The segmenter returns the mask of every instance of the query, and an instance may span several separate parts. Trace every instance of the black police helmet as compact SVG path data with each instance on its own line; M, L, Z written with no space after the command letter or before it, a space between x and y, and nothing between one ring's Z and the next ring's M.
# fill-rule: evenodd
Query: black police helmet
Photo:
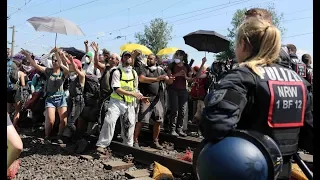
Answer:
M197 177L200 180L231 180L229 179L242 180L256 179L263 180L275 180L281 170L283 164L281 152L273 139L266 135L253 131L235 130L228 136L217 142L207 142L203 143L199 154L194 156L195 160L193 161Z

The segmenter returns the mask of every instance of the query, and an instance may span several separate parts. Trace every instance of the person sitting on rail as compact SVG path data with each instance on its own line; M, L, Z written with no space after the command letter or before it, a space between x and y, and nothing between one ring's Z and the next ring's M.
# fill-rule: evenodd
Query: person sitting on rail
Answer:
M113 138L117 120L121 115L121 132L122 138L124 143L130 146L133 146L133 137L135 125L135 109L134 107L135 99L141 100L145 100L145 97L137 90L138 86L138 77L136 71L132 69L132 64L131 53L127 52L123 52L121 60L122 65L114 71L111 77L111 85L113 92L111 95L106 116L105 115L104 122L102 128L100 132L99 138L96 144L97 148L97 151L104 154L105 152L105 148L109 146Z
M139 77L139 89L142 94L150 100L146 102L140 100L140 106L138 116L138 121L136 124L134 135L134 147L139 147L138 139L143 123L150 123L150 119L154 120L153 121L153 143L151 144L151 148L162 149L162 147L159 143L158 139L160 131L160 126L163 121L164 117L164 113L163 102L161 102L161 98L164 94L165 88L163 82L164 81L168 82L169 78L165 72L161 67L157 66L156 55L150 54L147 58L147 65L140 69L141 73Z

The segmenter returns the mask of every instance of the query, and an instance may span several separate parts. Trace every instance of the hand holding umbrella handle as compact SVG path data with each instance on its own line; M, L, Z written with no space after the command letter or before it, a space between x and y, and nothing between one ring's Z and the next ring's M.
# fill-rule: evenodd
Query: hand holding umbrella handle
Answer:
M202 64L205 64L207 60L205 56L202 60Z

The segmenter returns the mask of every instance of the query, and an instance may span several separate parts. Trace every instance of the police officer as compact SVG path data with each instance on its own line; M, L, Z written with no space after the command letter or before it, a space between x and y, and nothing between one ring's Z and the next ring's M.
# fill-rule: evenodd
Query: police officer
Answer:
M297 56L296 54L297 50L296 46L292 44L288 44L286 45L288 53L290 57L290 60L291 68L298 73L301 77L306 78L307 70L306 64L301 61Z
M310 109L309 98L306 85L301 77L297 73L290 69L276 64L281 47L281 42L280 31L274 26L260 18L249 18L239 27L236 39L236 57L241 66L230 71L217 83L215 91L206 96L205 105L200 123L200 128L205 139L212 141L220 140L227 136L232 130L236 129L254 130L267 135L274 139L278 145L283 157L283 169L278 178L279 179L288 179L291 174L291 159L293 154L297 152L298 148L299 137L304 136L304 132L310 133L311 131L302 131L302 129L313 129L313 118Z
M312 59L310 55L309 54L305 54L303 55L302 56L302 62L306 64L307 70L306 78L305 79L311 84L313 84L313 68L311 67L312 61Z

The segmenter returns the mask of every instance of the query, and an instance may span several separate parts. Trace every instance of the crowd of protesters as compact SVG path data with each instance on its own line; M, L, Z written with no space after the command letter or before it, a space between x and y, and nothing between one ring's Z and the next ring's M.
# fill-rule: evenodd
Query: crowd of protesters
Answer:
M206 95L226 72L232 69L234 61L230 60L223 62L213 62L210 68L204 67L208 59L203 58L200 66L194 66L189 62L187 53L182 50L176 51L170 64L163 64L158 56L152 54L144 56L138 49L132 52L123 52L121 56L116 53L111 53L105 49L99 51L98 43L92 42L90 52L88 41L84 42L86 53L81 60L55 47L48 55L44 55L39 61L34 60L34 56L29 52L25 50L20 51L25 57L20 61L13 60L8 49L8 68L10 68L7 96L8 112L12 117L13 126L17 129L22 109L29 111L30 117L36 121L43 116L45 133L45 138L47 142L67 143L84 139L86 135L96 135L100 137L96 145L99 152L104 152L104 148L108 147L113 138L118 120L121 126L121 135L123 142L131 146L139 147L139 134L144 124L153 125L153 142L151 146L158 149L162 148L158 141L160 130L162 126L173 136L187 136L185 126L186 122L198 124ZM286 46L292 59L292 68L312 83L311 55L305 54L300 60L296 55L296 47L290 44ZM57 119L59 123L57 135L53 137L52 130ZM85 150L80 144L80 150ZM202 136L199 130L198 136Z

